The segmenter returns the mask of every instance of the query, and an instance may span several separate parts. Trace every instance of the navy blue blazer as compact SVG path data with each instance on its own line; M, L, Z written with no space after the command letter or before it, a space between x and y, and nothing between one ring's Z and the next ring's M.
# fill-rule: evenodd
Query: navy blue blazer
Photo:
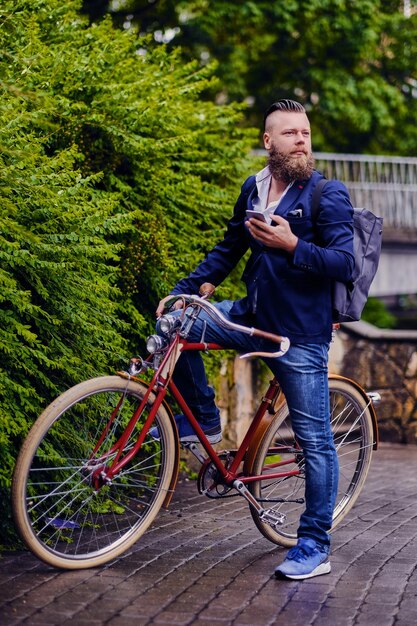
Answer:
M250 247L251 253L242 277L247 289L247 295L234 303L231 312L238 322L289 337L292 343L321 343L330 341L332 329L331 280L348 281L351 277L354 265L353 244L353 210L347 190L341 182L332 180L327 183L322 193L317 223L313 226L311 216L311 204L314 187L323 176L315 170L310 179L295 182L280 202L275 212L288 220L292 231L299 239L294 253L290 254L282 250L261 245L250 235L246 225L246 209L251 207L257 192L254 176L249 177L243 184L223 240L212 249L194 271L177 283L171 293L198 293L200 285L207 281L217 286L223 281Z

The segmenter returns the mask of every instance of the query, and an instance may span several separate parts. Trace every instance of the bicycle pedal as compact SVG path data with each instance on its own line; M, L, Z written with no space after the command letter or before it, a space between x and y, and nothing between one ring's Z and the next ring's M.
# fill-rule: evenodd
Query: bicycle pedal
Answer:
M261 520L266 523L268 523L271 527L275 528L285 523L286 518L285 514L278 513L270 509L266 509L260 516Z

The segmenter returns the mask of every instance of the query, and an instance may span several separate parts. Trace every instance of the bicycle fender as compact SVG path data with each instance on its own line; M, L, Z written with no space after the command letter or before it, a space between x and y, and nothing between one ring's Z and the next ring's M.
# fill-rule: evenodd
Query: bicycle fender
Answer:
M373 450L377 450L379 442L379 431L376 413L375 408L372 402L365 391L358 382L344 376L336 374L329 374L329 379L344 381L349 382L361 395L368 406L372 422L374 439Z

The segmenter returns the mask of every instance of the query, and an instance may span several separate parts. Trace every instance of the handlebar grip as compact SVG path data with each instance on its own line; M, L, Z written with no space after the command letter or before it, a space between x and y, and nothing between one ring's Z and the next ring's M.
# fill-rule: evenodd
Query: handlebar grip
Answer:
M275 343L282 343L282 342L287 340L287 338L271 333L257 329L253 328L253 335L271 341Z

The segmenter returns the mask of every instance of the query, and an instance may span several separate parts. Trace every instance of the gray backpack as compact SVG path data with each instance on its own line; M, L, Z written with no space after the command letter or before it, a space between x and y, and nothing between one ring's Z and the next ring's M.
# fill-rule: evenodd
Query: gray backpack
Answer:
M375 216L371 211L363 208L354 208L353 222L354 234L354 251L355 265L351 281L347 284L335 281L333 285L333 318L335 322L350 322L359 320L367 300L370 287L377 270L381 251L383 218ZM311 212L313 224L316 223L320 207L320 201L322 190L328 181L323 178L317 184L313 192Z

